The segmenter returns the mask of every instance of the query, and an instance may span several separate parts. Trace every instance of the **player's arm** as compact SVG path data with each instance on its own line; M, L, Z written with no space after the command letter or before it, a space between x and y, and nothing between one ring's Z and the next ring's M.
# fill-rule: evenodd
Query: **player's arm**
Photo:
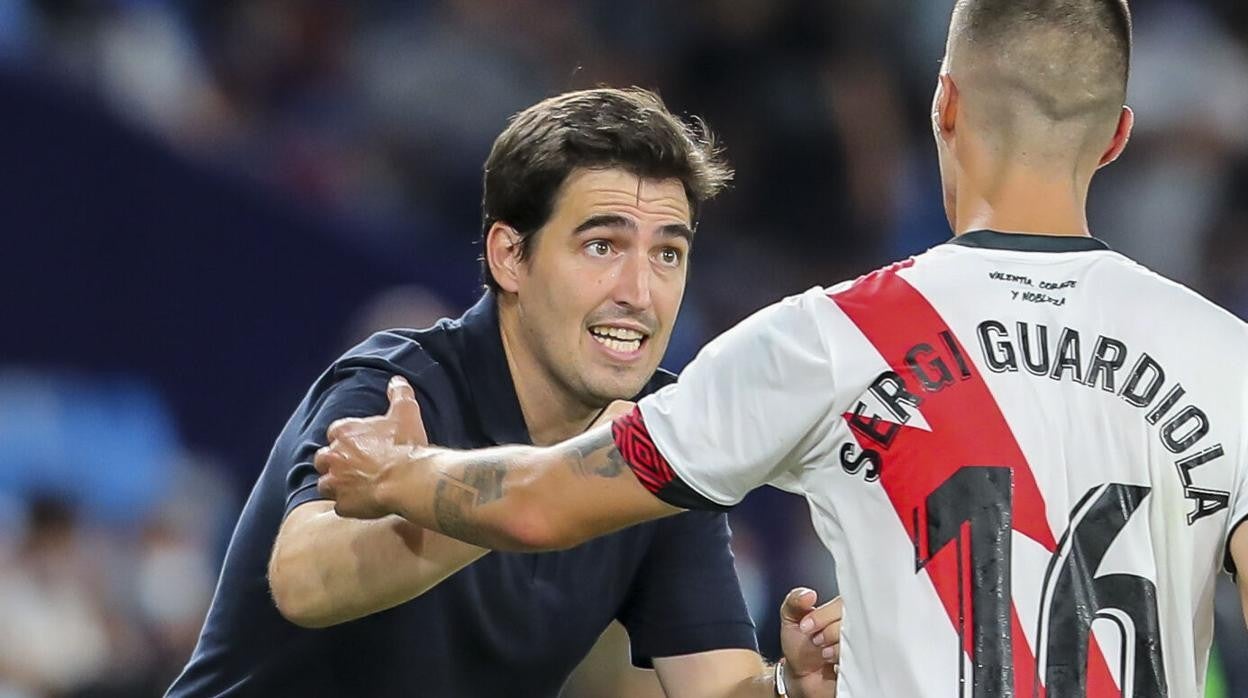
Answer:
M615 444L610 425L602 425L564 443L546 448L512 446L472 451L458 451L415 445L395 450L384 435L377 439L377 431L353 422L330 433L334 446L320 451L316 457L321 493L336 500L338 512L345 515L372 518L397 514L412 523L482 547L513 551L561 550L627 526L680 512L648 492L631 472ZM391 411L417 408L415 402L393 403Z
M295 466L288 478L295 500L277 535L268 567L270 590L280 613L288 620L304 627L322 627L348 621L396 606L423 593L488 551L425 529L396 516L373 521L343 518L334 512L332 502L322 500L300 501L316 492L308 488L315 483L316 472L309 466ZM323 440L325 427L334 416L375 412L381 400L380 387L385 377L362 372L343 379L324 393L298 442L306 453L291 454L294 461L306 460ZM427 440L422 423L393 421L386 424L396 442Z
M1237 525L1230 539L1229 546L1229 554L1235 570L1237 571L1236 580L1241 599L1242 608L1245 618L1245 622L1248 623L1248 575L1242 571L1248 570L1248 525Z
M1241 611L1244 615L1246 624L1248 624L1248 468L1241 467L1237 474L1227 519L1227 528L1224 534L1223 569L1232 575L1237 585L1241 600ZM1248 402L1248 383L1245 384L1241 394Z

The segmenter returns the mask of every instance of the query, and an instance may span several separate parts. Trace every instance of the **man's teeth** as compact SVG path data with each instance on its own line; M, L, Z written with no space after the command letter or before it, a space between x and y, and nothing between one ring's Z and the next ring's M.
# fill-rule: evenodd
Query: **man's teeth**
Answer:
M626 353L639 351L644 336L640 332L631 329L610 327L599 327L591 329L591 334L596 341L615 351Z
M597 335L593 335L595 340L613 350L626 353L634 352L640 350L641 340L624 341L606 338Z
M635 340L640 341L644 335L640 332L629 328L609 327L593 327L591 332L599 336L627 341L631 341Z

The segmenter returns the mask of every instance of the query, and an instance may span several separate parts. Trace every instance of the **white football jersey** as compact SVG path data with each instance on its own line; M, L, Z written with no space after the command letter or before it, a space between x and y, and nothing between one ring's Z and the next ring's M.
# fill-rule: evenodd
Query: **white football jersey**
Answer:
M644 483L661 495L675 485L708 505L732 506L759 485L771 484L807 497L818 534L835 558L846 606L841 661L843 698L1202 696L1212 635L1214 587L1231 530L1248 512L1248 325L1196 294L1151 272L1093 239L983 232L966 235L919 256L830 289L816 288L764 309L706 346L677 383L641 401L635 414L617 423L617 442Z

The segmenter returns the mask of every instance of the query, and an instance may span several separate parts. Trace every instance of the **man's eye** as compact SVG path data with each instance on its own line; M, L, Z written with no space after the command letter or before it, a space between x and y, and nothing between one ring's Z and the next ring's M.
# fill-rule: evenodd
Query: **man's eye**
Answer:
M605 257L609 255L611 251L611 245L607 242L603 240L595 240L587 244L586 248L589 252L591 256L600 257Z
M676 266L680 264L681 260L681 256L680 252L672 248L668 248L660 251L660 261L664 264L670 266Z

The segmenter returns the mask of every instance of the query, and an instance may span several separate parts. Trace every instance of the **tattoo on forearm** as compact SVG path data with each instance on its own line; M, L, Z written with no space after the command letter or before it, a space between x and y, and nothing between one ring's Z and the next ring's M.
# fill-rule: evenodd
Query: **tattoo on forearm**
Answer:
M616 478L629 467L615 445L613 435L609 430L600 434L591 434L578 438L569 445L572 469L579 475L587 477L595 476L606 478Z
M438 480L435 490L434 513L438 528L446 535L460 539L472 535L474 529L467 517L465 510L475 506L476 492L454 479L445 476Z
M493 530L486 524L481 523L475 510L483 505L506 497L506 478L509 471L504 454L487 456L473 460L462 467L462 473L440 472L434 490L433 513L438 530L447 535L470 543L490 547L495 543ZM615 478L628 470L628 465L616 447L611 432L585 434L570 443L559 453L574 473L582 477Z
M504 497L504 483L507 470L505 465L488 459L482 459L467 464L462 475L458 477L448 474L442 474L435 487L434 500L434 511L435 519L441 531L449 536L470 542L480 541L481 529L473 522L471 509Z

